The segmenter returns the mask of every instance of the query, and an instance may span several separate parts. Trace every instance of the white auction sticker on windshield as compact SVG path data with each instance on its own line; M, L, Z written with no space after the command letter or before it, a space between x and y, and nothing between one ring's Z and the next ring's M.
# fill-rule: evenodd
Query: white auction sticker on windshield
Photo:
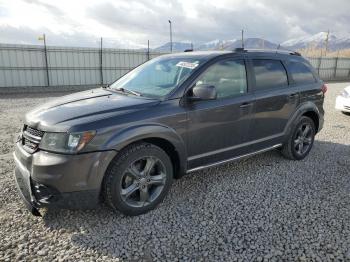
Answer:
M187 62L181 61L183 62L178 62L176 65L176 66L181 67L192 69L196 68L198 65L197 63L193 63Z

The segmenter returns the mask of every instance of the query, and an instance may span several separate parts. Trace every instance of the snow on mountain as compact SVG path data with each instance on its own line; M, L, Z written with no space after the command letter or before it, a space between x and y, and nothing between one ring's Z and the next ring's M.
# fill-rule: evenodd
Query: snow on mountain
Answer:
M287 48L292 49L298 49L312 47L318 48L325 47L325 45L327 37L327 32L320 32L318 33L313 35L292 39L288 40L282 43L281 45ZM328 48L331 50L336 50L350 48L350 36L342 35L344 36L339 37L334 34L329 34L328 39Z
M188 49L191 49L191 43L185 42L173 42L172 44L172 48L173 52L182 52ZM154 51L161 52L169 52L170 50L170 42L167 43L154 49Z
M264 39L258 38L246 38L244 41L244 47L248 49L278 49L276 48L294 50L305 48L312 47L318 48L325 47L325 41L327 37L327 32L319 32L319 33L312 35L291 39L279 44ZM216 39L205 43L193 45L195 50L232 50L238 48L242 46L242 41L239 39L224 40ZM336 50L346 49L350 48L350 35L345 35L337 36L334 34L329 34L328 39L328 48L333 51ZM173 42L173 52L182 52L187 49L192 48L191 43L185 42ZM155 51L168 52L170 51L170 42L163 45L154 49Z
M196 50L204 50L225 49L225 47L237 41L236 39L228 40L221 40L217 39L203 44L201 44L195 47Z
M238 48L242 46L241 40L234 39L228 40L221 40L217 39L212 41L197 45L195 45L193 49L202 51L209 50L232 50ZM244 47L252 49L276 49L279 45L260 38L248 38L244 40ZM173 52L182 52L187 49L191 49L191 44L184 42L173 42ZM163 45L154 49L155 51L166 52L170 51L170 42Z

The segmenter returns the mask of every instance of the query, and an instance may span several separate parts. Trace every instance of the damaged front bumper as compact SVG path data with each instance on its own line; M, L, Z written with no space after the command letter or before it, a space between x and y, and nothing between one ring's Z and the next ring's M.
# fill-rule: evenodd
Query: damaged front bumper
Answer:
M41 215L37 207L36 201L34 199L31 188L32 188L30 176L30 174L20 162L14 152L14 157L16 166L15 169L14 174L17 187L19 194L23 201L27 209L35 216L41 216Z
M28 210L35 216L40 216L39 209L43 207L65 208L72 209L87 209L94 208L99 203L101 186L104 174L110 162L117 153L113 151L96 152L77 155L70 155L56 154L43 151L38 151L32 154L25 151L20 143L17 143L14 154L15 166L14 175L19 193Z

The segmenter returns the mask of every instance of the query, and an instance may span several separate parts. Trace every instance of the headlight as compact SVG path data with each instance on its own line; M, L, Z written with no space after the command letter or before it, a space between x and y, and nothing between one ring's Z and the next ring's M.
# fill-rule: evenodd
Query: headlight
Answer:
M56 152L61 153L76 153L83 149L92 139L95 135L97 131L86 131L88 132L72 133L45 133L40 143L39 148L44 150Z
M350 97L349 96L349 93L345 90L343 90L341 94L341 96L345 97L346 98Z

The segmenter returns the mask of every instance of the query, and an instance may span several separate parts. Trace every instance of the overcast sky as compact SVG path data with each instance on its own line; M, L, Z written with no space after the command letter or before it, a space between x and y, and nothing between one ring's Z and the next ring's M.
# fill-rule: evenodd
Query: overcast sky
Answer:
M130 47L145 46L149 38L152 48L161 45L169 40L169 29L168 18L173 22L173 40L201 43L217 39L232 39L240 37L240 31L242 27L246 32L246 37L259 37L279 43L292 38L307 36L329 29L336 34L349 34L350 28L350 0L292 0L285 1L277 0L150 0L110 0L0 0L0 43L12 43L41 44L37 37L45 31L48 45L97 46L99 37L103 37L108 45Z

